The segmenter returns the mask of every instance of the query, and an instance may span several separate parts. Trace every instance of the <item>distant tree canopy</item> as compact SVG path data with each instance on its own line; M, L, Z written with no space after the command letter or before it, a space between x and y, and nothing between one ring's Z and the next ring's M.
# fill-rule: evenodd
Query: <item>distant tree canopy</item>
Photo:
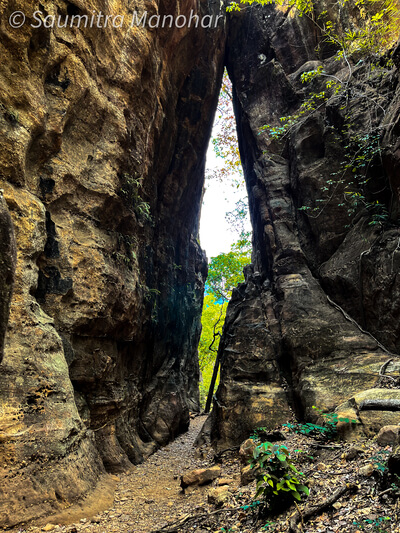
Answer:
M200 369L203 371L211 364L211 371L215 360L215 355L218 349L220 334L221 334L225 318L227 306L227 302L221 302L211 293L205 295L203 307L202 320L202 333L199 345L199 356Z
M232 102L232 85L226 70L225 70L222 82L217 111L216 122L217 130L212 139L213 148L217 157L224 160L224 165L208 173L207 179L215 179L228 182L238 189L244 185L243 174L239 152L235 120Z
M243 242L239 241L231 246L231 251L227 253L222 253L215 257L211 258L206 286L206 294L204 299L202 315L202 332L199 345L199 362L203 380L200 384L200 393L202 405L204 405L210 385L214 366L224 323L228 304L233 289L240 283L244 281L243 267L251 262L251 258L248 241Z
M236 244L232 246L231 252L226 253L222 253L217 256L212 258L209 267L209 271L207 281L207 285L217 302L221 300L226 303L230 298L233 290L238 284L244 282L243 269L245 265L251 262L251 258L247 250L241 250Z

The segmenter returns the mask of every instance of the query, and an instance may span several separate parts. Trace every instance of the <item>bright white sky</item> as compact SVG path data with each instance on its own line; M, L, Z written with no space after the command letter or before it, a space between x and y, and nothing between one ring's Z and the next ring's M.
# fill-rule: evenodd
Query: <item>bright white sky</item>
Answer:
M247 192L244 184L238 188L234 185L234 174L230 183L227 179L222 183L215 178L207 179L207 175L212 175L214 170L223 167L224 161L221 157L217 157L215 153L213 144L210 139L207 154L206 169L205 195L204 193L200 222L200 244L205 251L209 260L223 252L229 252L231 246L239 237L238 233L230 229L230 225L225 217L226 213L233 211L236 206L236 202L241 199L247 199ZM218 109L216 113L212 133L212 137L216 137L221 127L221 118L220 113L227 113L227 116L233 116L233 110L232 102L227 106L226 100L222 98L222 104L218 103ZM244 230L251 231L251 226L249 218ZM236 182L240 182L240 176L236 176Z
M210 179L206 181L206 189L203 200L200 223L200 242L202 247L206 252L208 259L216 256L223 252L229 252L231 245L238 239L238 235L234 232L230 230L230 225L225 218L225 214L235 208L235 203L240 199L245 197L247 193L244 186L237 189L230 183L221 183L215 179ZM223 160L214 154L212 143L210 141L207 156L207 169L214 169L222 164Z

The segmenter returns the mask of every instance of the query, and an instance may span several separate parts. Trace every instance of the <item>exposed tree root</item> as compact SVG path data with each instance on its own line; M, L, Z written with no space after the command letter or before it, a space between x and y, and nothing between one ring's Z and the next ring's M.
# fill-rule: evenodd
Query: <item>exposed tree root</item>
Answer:
M302 513L296 512L294 516L290 519L289 530L290 533L301 533L301 530L298 526L299 521L303 523L305 522L314 516L319 514L323 512L328 508L347 492L353 492L358 490L357 485L350 483L343 486L336 490L331 496L326 499L320 504L307 507Z

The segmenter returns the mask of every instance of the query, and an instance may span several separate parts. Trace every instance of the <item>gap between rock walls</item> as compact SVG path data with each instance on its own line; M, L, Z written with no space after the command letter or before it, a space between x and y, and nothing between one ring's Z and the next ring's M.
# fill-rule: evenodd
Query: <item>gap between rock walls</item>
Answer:
M232 94L253 231L251 264L245 268L245 279L232 294L219 347L220 381L211 414L200 439L214 443L217 453L240 445L258 425L272 430L296 415L315 424L319 416L312 406L353 422L339 422L341 434L350 440L375 436L383 425L398 425L399 383L397 269L399 241L398 214L399 47L366 62L353 52L339 59L309 17L298 17L270 6L249 6L212 28L177 27L153 31L139 25L136 29L31 27L32 6L26 6L27 23L22 30L5 23L0 38L5 50L0 72L2 95L0 106L1 235L0 342L6 332L0 370L0 525L8 528L56 514L101 488L108 499L117 477L143 461L189 428L190 414L199 410L198 344L207 262L197 238L207 149L225 62L232 82ZM59 1L47 8L54 13L84 16L87 7ZM220 3L199 1L198 16L222 14ZM356 23L349 5L348 19L330 7L327 13L334 24ZM325 77L345 85L345 92L328 91ZM160 1L159 10L178 14L177 7ZM2 6L2 19L10 21L9 6ZM120 7L128 17L130 7L123 1ZM327 92L313 108L311 100ZM178 9L192 7L185 1Z

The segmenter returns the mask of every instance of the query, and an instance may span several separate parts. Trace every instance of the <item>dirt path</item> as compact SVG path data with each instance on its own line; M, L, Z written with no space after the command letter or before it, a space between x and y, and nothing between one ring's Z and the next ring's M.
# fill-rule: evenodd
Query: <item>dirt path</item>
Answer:
M183 495L180 485L180 476L190 469L210 466L213 456L204 460L195 458L194 441L206 417L199 417L192 420L189 431L170 444L153 455L144 463L119 476L116 491L109 494L110 505L108 509L93 516L71 514L67 525L56 525L60 521L50 519L40 527L14 529L13 533L52 531L56 533L149 533L188 515L194 518L178 529L182 533L200 533L229 531L233 533L288 533L290 517L296 510L293 505L278 516L261 518L254 504L255 481L244 487L240 482L240 462L237 453L225 453L221 465L221 476L210 485L188 489ZM391 446L379 446L375 439L356 443L321 442L301 434L288 432L287 428L279 428L284 434L279 442L288 449L297 468L304 473L304 480L310 489L310 495L299 504L302 513L310 506L319 506L337 490L351 484L356 492L348 492L327 509L323 509L308 521L304 528L304 533L355 533L381 531L400 533L400 502L397 491L390 479L386 482L382 472L387 470L386 462L391 450ZM207 502L208 495L212 495L229 484L226 501L221 508ZM94 494L92 498L100 502L99 497ZM71 513L77 512L70 508Z
M200 510L205 500L204 490L200 489L182 494L180 483L180 476L189 469L204 466L208 463L194 457L195 449L193 444L206 418L203 416L192 419L189 431L164 448L160 449L144 463L136 466L129 472L119 475L113 507L91 518L84 518L72 524L65 526L57 526L50 523L44 527L29 527L26 531L33 531L76 532L110 533L114 532L147 533L196 510ZM25 531L25 529L18 529L14 531Z

